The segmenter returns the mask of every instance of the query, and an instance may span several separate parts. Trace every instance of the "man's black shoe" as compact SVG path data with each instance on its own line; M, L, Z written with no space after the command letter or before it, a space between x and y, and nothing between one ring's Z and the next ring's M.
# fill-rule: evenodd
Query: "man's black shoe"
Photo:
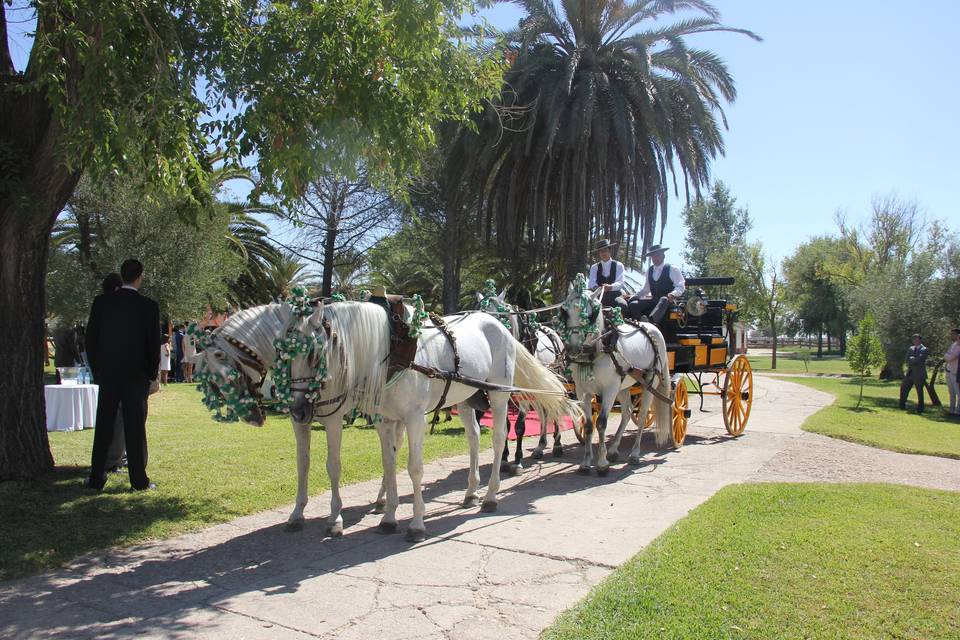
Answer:
M146 487L140 488L134 488L135 491L152 491L157 490L157 486L155 483L151 482Z
M103 486L99 486L93 485L89 479L82 482L81 481L80 488L87 492L91 492L99 494L103 492Z

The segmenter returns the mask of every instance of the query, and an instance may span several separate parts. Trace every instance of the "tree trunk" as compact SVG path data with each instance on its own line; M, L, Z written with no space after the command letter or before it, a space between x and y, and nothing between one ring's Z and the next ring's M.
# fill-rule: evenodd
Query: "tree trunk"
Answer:
M3 365L0 369L0 480L31 478L52 469L54 462L50 451L46 428L43 377L45 330L45 281L49 236L53 224L39 225L25 212L13 212L10 207L5 207L0 216L0 227L3 231L0 241L0 334L0 361Z
M771 322L771 326L772 344L771 367L772 370L776 370L777 366L777 357L778 343L777 328L775 322Z
M323 267L322 288L321 295L328 298L332 293L332 281L334 268L335 252L338 229L336 225L328 222L324 240L324 252Z
M841 357L845 357L846 353L846 331L840 332L839 341L839 349Z
M823 358L823 333L822 329L818 330L817 338L818 344L817 343L818 351L818 358Z
M440 234L441 241L439 245L442 264L442 306L444 314L456 313L459 309L461 250L461 210L451 205L446 212Z
M43 383L43 363L45 347L45 282L50 235L56 218L73 192L80 177L80 170L68 170L60 156L63 131L54 119L43 92L8 90L7 78L0 78L0 146L6 163L0 173L0 337L0 480L31 478L50 470L53 466L46 429Z

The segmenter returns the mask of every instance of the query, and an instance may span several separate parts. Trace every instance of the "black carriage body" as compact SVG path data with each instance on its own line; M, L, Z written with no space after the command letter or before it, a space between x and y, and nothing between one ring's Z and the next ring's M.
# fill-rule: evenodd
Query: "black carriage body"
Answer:
M733 283L733 278L691 278L686 281L688 295L678 301L662 324L661 329L667 344L671 373L718 372L725 369L735 350L735 335L733 329L736 307L727 301L725 297L709 298L698 288L729 285ZM702 315L694 315L687 312L687 303L694 295L705 303Z

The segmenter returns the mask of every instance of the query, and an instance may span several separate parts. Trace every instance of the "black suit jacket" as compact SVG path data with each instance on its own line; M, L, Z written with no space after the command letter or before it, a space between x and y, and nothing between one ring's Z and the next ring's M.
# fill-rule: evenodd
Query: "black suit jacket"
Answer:
M87 355L96 383L114 383L130 380L141 380L146 382L157 378L160 358L160 322L159 307L156 302L131 289L121 289L116 292L98 295L94 300L86 330L86 347Z

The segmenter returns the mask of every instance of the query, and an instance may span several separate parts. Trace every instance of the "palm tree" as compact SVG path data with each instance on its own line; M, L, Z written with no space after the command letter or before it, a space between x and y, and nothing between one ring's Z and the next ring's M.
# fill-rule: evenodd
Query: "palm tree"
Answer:
M721 126L726 126L722 103L735 100L734 82L723 61L712 52L686 46L686 36L715 31L733 31L760 40L752 32L722 26L718 11L706 0L559 0L516 0L528 15L495 46L505 46L512 66L506 75L500 103L485 110L475 131L462 132L451 167L460 172L465 188L484 194L479 222L486 233L495 234L501 252L512 256L523 243L541 255L553 255L555 292L585 266L589 238L603 235L620 241L628 260L654 241L658 220L662 236L669 187L682 180L687 198L709 182L709 162L724 151ZM663 25L661 18L680 12L694 15Z
M290 296L292 289L296 286L304 283L307 276L305 272L306 265L300 262L296 256L290 253L283 253L278 262L271 265L269 273L270 284L274 297L281 298Z

